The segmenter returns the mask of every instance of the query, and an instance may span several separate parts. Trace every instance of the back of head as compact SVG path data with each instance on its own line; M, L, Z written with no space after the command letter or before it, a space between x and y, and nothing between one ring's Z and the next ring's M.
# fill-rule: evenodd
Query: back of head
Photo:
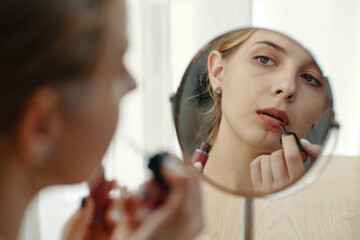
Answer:
M59 1L39 0L3 0L0 4L0 135L12 130L27 100L35 90L45 85L59 89L63 86L85 79L95 65L99 55L101 45L103 41L104 23L107 9L110 1L102 0L63 0Z

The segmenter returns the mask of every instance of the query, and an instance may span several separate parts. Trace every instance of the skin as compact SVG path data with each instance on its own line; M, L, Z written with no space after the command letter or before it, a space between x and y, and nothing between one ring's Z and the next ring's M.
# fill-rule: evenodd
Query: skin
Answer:
M267 30L259 29L227 59L223 59L218 51L211 52L208 61L209 75L212 88L221 87L222 91L222 100L221 104L222 114L219 131L207 163L204 169L204 173L213 179L231 188L240 190L249 194L256 193L265 193L264 189L254 189L253 182L255 178L251 176L251 172L258 164L250 168L250 163L261 155L268 156L281 162L282 170L277 172L275 179L279 175L288 177L291 172L291 183L305 172L295 141L293 137L285 137L283 147L279 141L282 135L281 131L266 124L256 113L260 110L274 107L286 112L289 119L289 124L286 129L297 134L299 138L304 137L314 123L320 120L327 107L327 88L319 68L308 51L291 39L281 34ZM268 172L277 168L268 161L262 160L262 167ZM279 187L270 189L266 187L266 191L276 191Z
M100 167L102 158L114 133L118 119L119 103L124 95L135 87L135 83L124 66L122 59L127 47L125 12L125 2L121 0L115 2L109 9L104 42L97 64L90 76L84 81L71 86L67 90L79 97L73 102L65 105L61 95L55 89L45 86L39 88L31 95L19 119L14 132L0 138L0 153L2 158L0 162L0 235L10 240L16 239L23 214L28 204L35 194L44 187L56 184L76 183L89 178L94 171ZM135 239L169 239L170 234L177 235L183 239L191 238L201 229L202 221L200 192L198 182L187 167L178 164L174 167L169 160L161 169L171 188L167 200L164 204L149 215L150 220L140 219L140 228L127 228L126 222L116 227L116 234L124 234ZM84 235L93 215L94 203L91 199L87 199L85 207L78 210L70 220L64 232L63 239L84 239ZM115 210L121 210L120 204L115 201L113 205ZM127 229L125 233L118 228ZM196 217L191 216L195 213Z

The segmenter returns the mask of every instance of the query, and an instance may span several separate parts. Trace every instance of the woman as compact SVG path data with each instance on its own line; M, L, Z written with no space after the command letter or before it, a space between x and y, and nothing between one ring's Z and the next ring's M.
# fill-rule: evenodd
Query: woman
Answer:
M0 3L1 32L0 43L0 82L0 151L1 155L0 168L0 239L16 239L22 217L26 207L32 198L39 190L51 185L77 183L88 178L99 165L102 157L113 135L118 117L118 104L122 97L136 86L125 67L122 60L127 45L124 0L68 0L58 1L36 0L5 0ZM191 238L199 231L201 224L201 212L198 184L184 167L177 165L170 161L166 161L160 170L170 187L166 201L152 212L135 227L128 227L126 221L121 225L117 225L114 234L124 234L129 238L156 239ZM64 239L83 239L94 209L92 200L88 199L84 207L75 214L65 235Z
M274 192L287 186L295 181L305 173L306 169L304 165L297 145L294 136L282 136L280 125L284 126L287 131L296 133L302 139L315 123L319 121L329 104L326 83L321 71L312 56L300 45L293 40L279 33L263 29L243 29L226 34L218 40L216 47L208 56L208 68L207 91L213 100L210 110L206 113L209 117L208 128L209 136L207 141L212 147L208 160L203 170L205 174L215 181L232 189L236 189L248 195L254 195ZM312 159L317 156L321 147L302 140L303 147Z

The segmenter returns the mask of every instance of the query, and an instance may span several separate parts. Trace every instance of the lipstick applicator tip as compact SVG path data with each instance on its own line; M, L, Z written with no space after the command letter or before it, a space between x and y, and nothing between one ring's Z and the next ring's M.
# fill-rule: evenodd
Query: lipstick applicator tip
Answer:
M302 146L297 136L294 132L287 132L285 129L284 125L281 123L279 123L279 125L282 131L285 136L293 135L295 139L297 145L299 149L303 162L305 162L308 157L308 153L306 151ZM280 137L280 142L282 145L282 140Z
M286 131L283 124L281 123L279 123L279 125L282 131L285 136L289 135Z

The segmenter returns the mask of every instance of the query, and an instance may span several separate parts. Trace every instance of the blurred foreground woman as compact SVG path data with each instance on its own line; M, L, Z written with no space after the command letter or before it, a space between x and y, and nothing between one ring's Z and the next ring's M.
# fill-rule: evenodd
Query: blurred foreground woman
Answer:
M124 66L122 59L127 47L125 4L123 0L65 0L59 1L37 0L5 0L0 3L0 170L0 239L16 239L24 211L34 195L43 188L51 185L77 183L85 180L97 169L113 135L118 118L118 104L122 97L136 85ZM120 221L114 223L113 239L190 239L201 229L201 202L198 183L186 167L168 158L159 170L170 187L164 202L144 218L137 219L137 225L131 224L132 218L123 202L119 204L115 202L113 206L123 213ZM94 201L87 197L86 204L71 218L63 235L63 239L84 239L94 211Z

